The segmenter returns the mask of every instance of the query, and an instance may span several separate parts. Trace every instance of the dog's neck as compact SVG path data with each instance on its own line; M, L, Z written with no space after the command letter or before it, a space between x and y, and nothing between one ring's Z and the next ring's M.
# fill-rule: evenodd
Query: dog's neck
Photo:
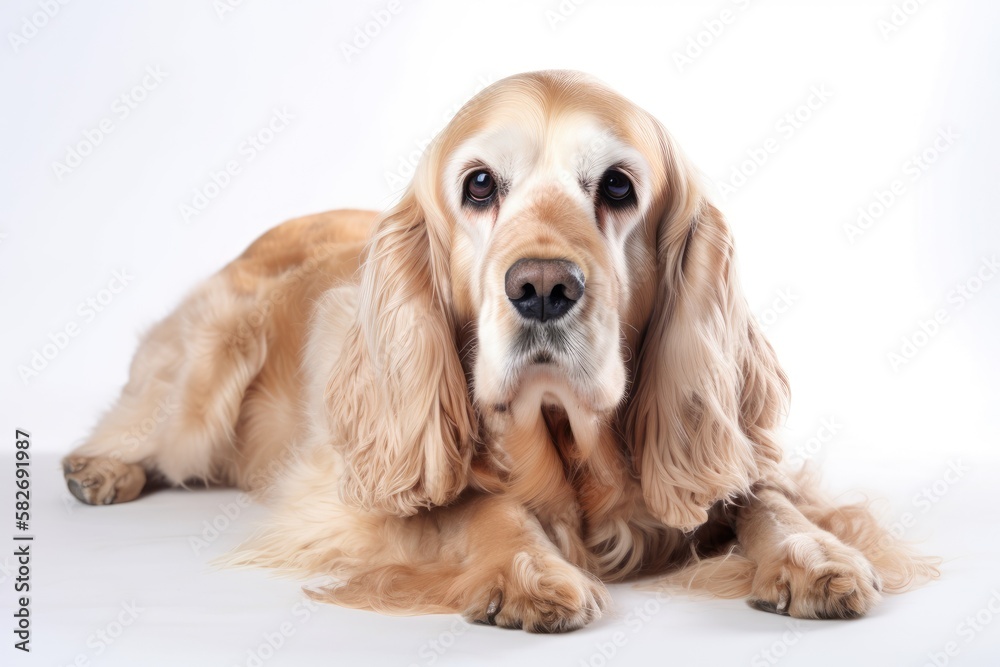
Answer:
M584 410L555 375L547 378L543 373L534 375L531 382L524 385L513 402L504 406L483 406L480 410L484 455L476 468L493 478L493 485L485 482L482 487L514 496L537 517L548 535L569 560L592 571L601 569L601 549L590 543L587 533L602 534L601 525L615 521L621 513L628 513L634 498L642 496L631 491L635 479L629 472L628 459L613 425L615 416L597 414Z

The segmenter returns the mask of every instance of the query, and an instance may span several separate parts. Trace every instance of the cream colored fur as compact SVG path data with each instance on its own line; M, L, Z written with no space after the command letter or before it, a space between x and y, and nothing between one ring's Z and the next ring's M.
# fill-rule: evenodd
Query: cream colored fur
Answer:
M787 379L751 315L738 283L731 233L670 136L654 118L601 84L572 72L539 72L504 79L473 98L427 150L401 202L383 214L344 210L295 220L273 229L193 293L142 341L121 397L87 441L64 461L69 489L85 503L103 504L133 500L153 476L176 486L204 479L255 491L272 507L270 518L227 562L231 565L265 566L300 576L329 575L335 583L310 591L318 599L391 613L458 612L475 621L539 631L570 631L596 618L609 602L603 582L653 574L658 584L749 598L754 607L800 617L849 618L866 613L885 591L899 591L936 574L934 564L896 543L864 506L838 507L783 470L774 433L787 407ZM544 326L523 321L504 295L504 272L522 257L572 261L585 277L585 294L566 317ZM503 186L489 207L470 207L462 198L463 183L475 169L488 169ZM636 195L628 207L609 206L596 192L608 169L626 172ZM155 431L135 438L136 426L160 415Z

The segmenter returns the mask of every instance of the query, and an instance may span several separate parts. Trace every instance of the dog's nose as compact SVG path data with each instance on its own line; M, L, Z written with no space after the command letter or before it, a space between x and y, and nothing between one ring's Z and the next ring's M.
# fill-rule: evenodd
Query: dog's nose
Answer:
M514 263L508 270L505 277L505 288L506 296L523 317L544 322L557 319L567 313L584 294L584 276L580 268L574 263L566 260L523 258Z

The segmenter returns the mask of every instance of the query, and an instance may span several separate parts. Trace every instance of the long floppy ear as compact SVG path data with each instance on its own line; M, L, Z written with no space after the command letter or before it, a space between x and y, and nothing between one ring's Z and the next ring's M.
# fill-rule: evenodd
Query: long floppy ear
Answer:
M694 186L686 184L687 200L665 214L656 232L657 292L650 321L641 345L625 427L648 508L664 523L689 531L707 520L707 511L715 502L746 493L782 456L771 434L783 415L788 398L787 379L749 310L735 274L733 239L721 213L706 201Z
M450 307L449 274L450 240L429 224L413 183L400 203L377 222L362 270L357 316L325 395L332 423L345 456L346 469L340 480L343 501L364 509L406 516L421 508L447 504L465 488L472 451L474 419L465 376L455 341L456 334Z

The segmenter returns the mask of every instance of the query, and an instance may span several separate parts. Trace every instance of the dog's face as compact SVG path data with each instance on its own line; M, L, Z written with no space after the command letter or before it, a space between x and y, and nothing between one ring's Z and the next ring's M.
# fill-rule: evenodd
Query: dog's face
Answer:
M785 378L747 309L734 272L732 239L725 221L698 188L696 174L654 117L592 78L570 72L541 72L514 76L492 85L467 104L427 150L403 199L379 221L365 258L357 325L346 346L351 352L330 384L331 410L343 427L342 439L350 444L344 497L360 506L404 513L450 501L467 486L476 441L502 439L505 430L537 422L543 405L563 408L578 444L584 431L621 439L651 512L666 524L688 528L703 523L713 502L747 490L779 453L769 434L783 407ZM529 446L550 446L543 436Z
M661 185L663 157L658 146L649 142L653 130L640 115L620 112L623 100L597 86L583 88L574 96L531 97L510 90L488 102L489 113L476 115L476 123L442 139L448 150L441 155L439 181L445 218L452 224L451 287L459 322L475 331L469 358L474 398L482 414L537 409L540 402L557 404L571 413L607 414L619 404L626 390L629 351L623 329L633 332L642 324L631 309L648 310L649 303L635 303L635 292L650 291L646 280L655 272L649 242L650 208Z

